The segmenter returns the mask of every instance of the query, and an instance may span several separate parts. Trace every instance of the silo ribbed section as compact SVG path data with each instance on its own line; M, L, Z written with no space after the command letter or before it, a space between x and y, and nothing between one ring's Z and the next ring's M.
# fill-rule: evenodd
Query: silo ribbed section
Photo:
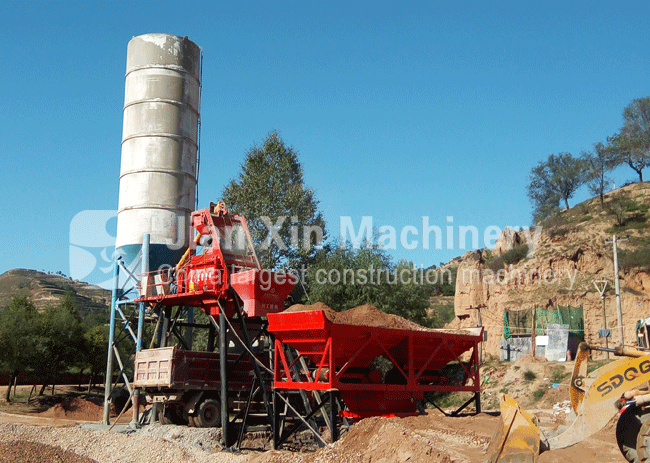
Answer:
M141 248L143 235L150 234L150 266L152 270L164 264L174 265L188 245L189 217L195 206L196 178L200 106L201 51L198 46L186 38L164 34L148 34L135 37L128 43L120 181L116 247L127 263L133 262Z

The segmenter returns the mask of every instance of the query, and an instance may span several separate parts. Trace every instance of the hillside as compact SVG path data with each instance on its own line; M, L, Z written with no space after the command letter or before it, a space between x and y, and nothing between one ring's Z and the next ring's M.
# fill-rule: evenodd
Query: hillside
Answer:
M636 320L650 316L650 185L650 181L642 184L633 184L606 194L602 209L598 198L591 199L559 213L542 222L536 231L525 233L505 229L492 251L480 250L466 253L458 270L454 303L456 316L467 314L467 307L486 306L481 310L483 324L488 332L485 353L499 357L499 343L504 331L504 311L527 309L534 307L555 309L559 306L583 307L585 340L591 344L604 344L604 339L598 337L598 330L606 327L612 331L610 342L618 343L618 328L613 279L614 272L612 243L606 243L615 235L629 240L619 242L619 268L625 344L634 344L636 340ZM473 316L462 321L457 317L450 325L453 329L477 324L475 311L471 311ZM595 280L608 280L605 296L605 311L603 314L603 302L594 284Z
M0 308L7 306L14 296L27 296L39 310L44 310L49 307L58 305L66 295L70 295L74 306L78 309L81 316L85 318L88 314L108 315L111 295L110 291L84 282L74 281L55 274L49 274L33 270L21 269L13 269L0 275Z

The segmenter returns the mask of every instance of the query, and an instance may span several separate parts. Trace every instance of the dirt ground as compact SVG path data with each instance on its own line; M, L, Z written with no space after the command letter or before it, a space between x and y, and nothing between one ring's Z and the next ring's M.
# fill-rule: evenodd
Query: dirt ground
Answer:
M280 450L263 451L263 438L250 439L244 443L243 451L235 454L223 451L220 446L220 431L213 429L200 429L158 424L125 433L87 428L87 424L101 422L103 410L101 399L88 400L83 395L76 397L61 389L57 399L45 396L27 406L26 400L30 387L18 388L19 396L15 404L0 403L0 462L71 462L75 463L110 462L194 462L299 463L338 462L371 463L409 462L420 463L449 463L482 462L486 460L485 451L501 420L494 398L503 391L517 399L523 407L537 415L542 429L548 433L570 421L568 389L568 376L572 369L572 363L543 362L536 359L525 359L514 363L487 363L482 368L483 387L482 400L484 413L476 415L471 410L457 417L446 416L438 410L429 409L427 415L403 418L368 418L357 423L337 442L314 452ZM543 453L538 463L595 462L608 463L625 462L616 445L614 419L602 431L572 447ZM119 420L123 423L131 421L130 411Z

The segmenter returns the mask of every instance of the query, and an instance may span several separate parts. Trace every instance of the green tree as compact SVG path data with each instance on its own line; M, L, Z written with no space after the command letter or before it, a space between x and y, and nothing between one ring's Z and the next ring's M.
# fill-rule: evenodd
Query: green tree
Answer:
M94 383L94 379L97 375L105 372L107 356L108 342L108 338L107 327L103 326L93 326L87 330L84 334L83 367L89 369L90 376L89 387ZM91 392L89 388L88 393Z
M10 306L0 312L0 364L11 372L10 386L19 374L26 372L29 368L33 367L37 358L37 346L38 342L37 327L37 321L38 313L33 303L23 296L17 296L12 299ZM5 399L9 403L11 387L8 387Z
M533 216L536 223L557 211L559 202L563 200L567 210L570 206L568 200L573 196L577 189L586 182L587 178L584 168L584 161L574 157L569 153L550 154L546 161L542 161L532 169L529 178L528 195L534 206Z
M650 97L634 99L624 110L623 114L624 124L620 131L616 134L608 139L611 148L616 155L617 164L626 164L634 170L639 176L639 182L643 182L643 170L650 165Z
M362 246L358 249L342 248L338 247L327 252L320 253L308 273L308 284L310 300L323 302L335 310L340 311L364 304L371 304L384 312L398 315L421 324L428 324L426 310L429 306L429 297L430 289L423 278L424 269L416 269L412 263L403 261L394 266L387 254L380 249Z
M630 214L638 210L638 206L634 200L629 197L629 192L621 191L609 200L606 205L605 208L608 213L614 216L615 220L615 226L621 227L625 226Z
M589 189L592 194L599 196L601 208L603 207L604 201L604 195L607 185L612 181L606 174L612 170L616 163L615 158L615 154L610 146L605 146L602 142L594 143L594 148L592 152L583 152L582 155L583 162L587 169L587 176L589 183Z
M223 191L222 198L231 211L245 216L263 268L272 269L282 266L297 267L301 264L307 264L313 259L326 236L324 219L318 209L318 202L313 191L304 184L303 170L298 158L298 153L291 147L287 147L277 131L271 131L260 147L255 145L247 153L238 178L230 181Z
M48 308L39 318L38 329L40 342L38 348L39 371L43 374L48 383L54 385L60 374L70 367L75 366L83 366L84 359L83 350L86 346L84 340L84 330L81 319L69 296L66 296L59 306Z

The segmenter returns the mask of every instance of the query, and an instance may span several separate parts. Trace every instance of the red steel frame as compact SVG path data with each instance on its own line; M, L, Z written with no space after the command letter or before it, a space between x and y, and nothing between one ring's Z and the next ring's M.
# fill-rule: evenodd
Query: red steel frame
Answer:
M348 408L350 416L358 417L377 415L412 414L416 412L416 401L423 401L425 392L442 391L457 391L480 392L480 379L478 346L482 339L482 328L466 334L444 330L401 330L364 326L336 324L329 322L322 311L268 314L269 330L275 337L274 385L276 390L303 390L324 391L336 389ZM373 382L367 374L372 360L381 355L390 361L398 372L399 384L378 383L376 374ZM440 372L444 366L453 361L459 361L464 371L463 384L457 384ZM312 361L312 370L310 374L301 373L300 379L293 377L291 373L301 356ZM292 347L300 354L294 362L289 362L285 353L285 344ZM461 356L471 350L468 362L460 362Z
M250 317L264 316L269 312L284 310L284 301L297 282L295 275L262 269L257 259L250 234L244 216L229 213L225 205L211 203L210 208L194 211L191 215L191 222L197 236L187 252L177 267L157 270L142 275L141 294L145 295L135 301L169 306L174 305L201 307L208 315L219 316L220 307L224 307L227 317L235 316L237 302L233 297L232 288L242 301L244 312ZM196 253L200 244L203 253Z

